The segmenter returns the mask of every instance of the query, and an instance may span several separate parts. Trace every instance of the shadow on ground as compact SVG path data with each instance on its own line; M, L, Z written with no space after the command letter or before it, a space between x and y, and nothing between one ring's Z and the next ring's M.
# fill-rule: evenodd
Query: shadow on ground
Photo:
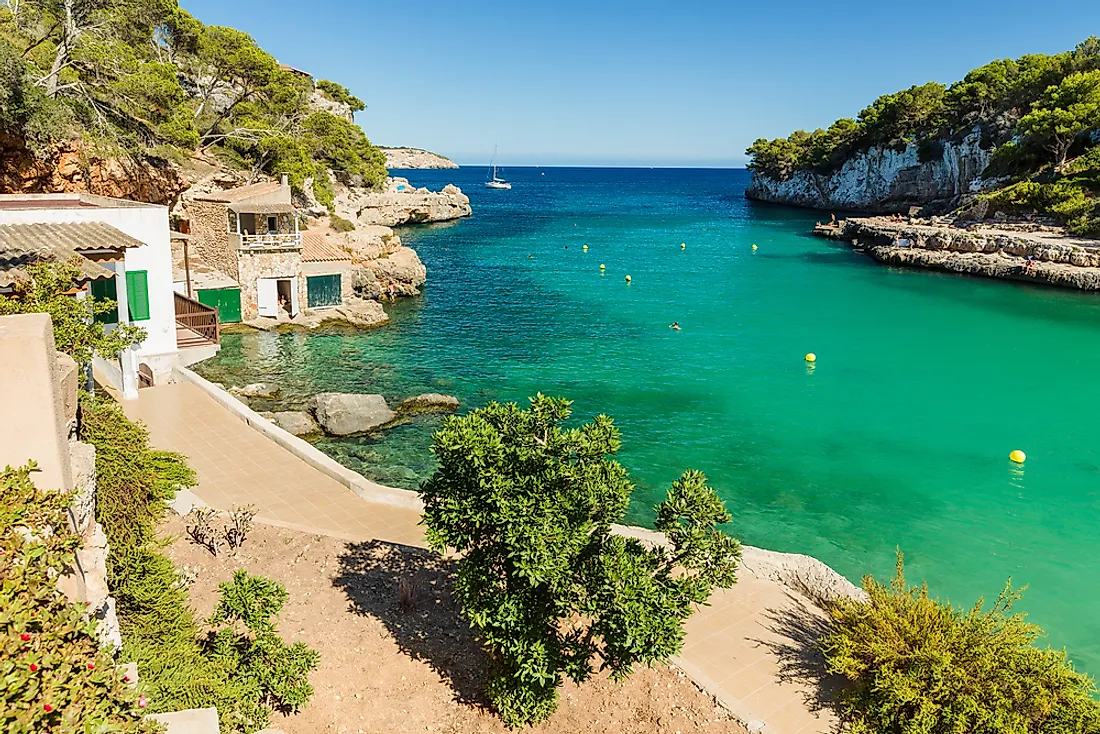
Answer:
M486 672L486 660L467 623L461 617L453 595L454 564L429 550L373 540L367 542L349 543L339 558L340 570L333 583L347 594L350 612L380 619L403 652L416 660L425 662L453 689L458 702L485 707L487 703L483 695Z
M829 620L805 598L799 595L787 594L792 604L781 609L767 611L767 629L779 637L773 640L755 640L756 643L772 651L779 661L779 682L799 682L807 684L804 701L811 711L836 710L837 697L845 682L843 677L829 672L817 642L832 629Z

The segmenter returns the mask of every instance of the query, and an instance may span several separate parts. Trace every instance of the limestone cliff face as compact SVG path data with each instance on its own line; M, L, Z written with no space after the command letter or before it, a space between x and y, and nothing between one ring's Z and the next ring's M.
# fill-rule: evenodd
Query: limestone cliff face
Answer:
M187 186L178 167L166 161L149 158L100 157L84 151L78 142L73 142L54 151L48 161L37 158L17 139L4 137L0 139L0 193L87 193L159 204L171 204Z
M851 156L837 172L823 175L808 171L797 171L787 180L781 181L754 172L746 194L748 199L819 209L876 212L905 211L908 207L935 204L947 206L957 202L960 196L983 189L982 173L989 164L991 151L981 147L981 133L976 128L960 141L943 141L941 154L928 162L921 162L918 145L909 145L903 150L876 147Z

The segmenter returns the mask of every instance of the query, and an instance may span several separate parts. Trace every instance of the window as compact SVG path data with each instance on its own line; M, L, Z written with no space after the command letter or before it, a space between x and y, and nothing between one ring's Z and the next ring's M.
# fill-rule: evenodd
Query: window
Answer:
M127 301L131 321L141 321L150 319L150 314L147 270L126 271L126 279Z
M278 228L277 221L277 217L273 216L269 216L267 219L268 231L270 233L277 233Z
M114 302L114 308L107 312L95 315L96 323L110 324L118 323L117 293L117 286L114 278L91 281L90 286L90 293L95 301L109 300Z

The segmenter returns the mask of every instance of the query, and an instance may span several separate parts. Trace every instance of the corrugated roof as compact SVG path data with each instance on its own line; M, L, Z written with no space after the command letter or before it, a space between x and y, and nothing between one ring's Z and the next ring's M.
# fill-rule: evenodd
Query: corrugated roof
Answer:
M231 203L237 202L258 196L274 193L281 189L281 183L272 181L259 183L212 193L194 197L198 200Z
M296 209L292 203L265 203L253 204L246 202L233 203L228 206L228 210L239 213L264 214L294 213Z
M83 256L80 252L105 251L118 253L129 247L141 247L144 243L108 225L101 223L39 223L35 224L0 225L0 285L9 286L15 281L27 277L25 267L41 262L69 262L80 270L83 281L113 278L114 273Z
M301 257L302 262L338 262L343 261L350 262L352 259L351 255L337 244L330 241L322 234L306 232L303 235L303 241Z

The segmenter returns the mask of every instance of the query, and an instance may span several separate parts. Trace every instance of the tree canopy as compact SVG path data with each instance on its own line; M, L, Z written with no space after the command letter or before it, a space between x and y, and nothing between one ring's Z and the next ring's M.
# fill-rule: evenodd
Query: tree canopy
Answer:
M233 28L204 25L170 0L0 0L0 132L24 139L29 151L46 160L56 145L78 138L108 154L183 158L199 150L217 153L228 163L259 173L289 173L298 188L312 178L323 201L331 162L337 160L336 175L375 187L385 179L384 159L357 126L340 117L338 122L318 121L317 115L333 117L309 104L315 87L310 79L283 67L248 34ZM315 86L324 95L360 110L366 105L338 83L324 81ZM319 127L338 128L343 140L330 138L320 147L311 131ZM293 160L294 170L279 170Z
M569 401L537 395L526 410L513 403L493 403L466 416L449 419L432 441L440 467L421 489L428 540L440 552L453 548L460 553L455 593L469 622L475 627L495 663L486 692L509 727L548 718L557 705L558 689L566 677L579 683L593 675L595 662L617 679L629 675L633 667L665 660L679 651L684 635L683 624L696 605L705 603L713 587L731 587L740 553L739 543L716 528L731 518L700 472L688 471L675 483L658 509L655 527L664 534L668 546L648 547L640 541L612 533L612 524L623 520L633 488L625 469L612 458L622 443L612 419L602 415L576 428L562 428L572 413Z

